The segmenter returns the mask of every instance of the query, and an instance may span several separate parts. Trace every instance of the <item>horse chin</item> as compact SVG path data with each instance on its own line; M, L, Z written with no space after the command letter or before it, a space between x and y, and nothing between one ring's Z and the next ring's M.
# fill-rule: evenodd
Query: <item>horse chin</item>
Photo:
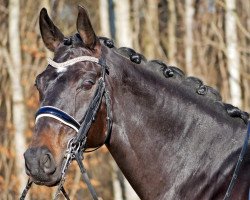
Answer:
M31 177L31 179L35 184L39 185L43 185L48 187L52 187L58 185L62 178L61 174L59 171L57 172L52 175L42 178L35 177Z
M52 187L58 185L61 179L61 177L58 178L54 180L47 181L33 180L34 183L38 185L43 185L48 187Z

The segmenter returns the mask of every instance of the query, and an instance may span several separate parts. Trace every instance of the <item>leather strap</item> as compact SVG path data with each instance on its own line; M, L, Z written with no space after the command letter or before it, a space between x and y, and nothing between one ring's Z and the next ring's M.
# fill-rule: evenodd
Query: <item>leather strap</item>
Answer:
M77 153L75 158L79 166L82 176L82 177L88 188L92 196L93 200L98 200L98 198L97 193L96 193L94 188L91 183L85 168L82 162L82 157L80 153L81 152Z
M224 200L229 200L232 193L232 191L233 189L239 174L240 169L244 156L245 155L248 148L248 143L250 135L250 121L248 121L248 124L247 133L245 137L244 143L241 150L236 166L232 177L229 185L225 195L223 199Z

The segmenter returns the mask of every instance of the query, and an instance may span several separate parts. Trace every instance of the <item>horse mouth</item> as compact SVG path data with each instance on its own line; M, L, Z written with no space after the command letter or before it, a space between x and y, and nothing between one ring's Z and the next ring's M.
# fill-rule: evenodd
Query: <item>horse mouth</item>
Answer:
M36 185L42 185L50 187L57 186L61 180L61 177L58 178L54 180L48 181L43 181L39 180L31 179Z
M41 185L50 187L57 186L60 182L62 178L62 177L61 173L55 173L55 174L48 176L43 176L41 173L40 176L30 176L31 181L37 185Z

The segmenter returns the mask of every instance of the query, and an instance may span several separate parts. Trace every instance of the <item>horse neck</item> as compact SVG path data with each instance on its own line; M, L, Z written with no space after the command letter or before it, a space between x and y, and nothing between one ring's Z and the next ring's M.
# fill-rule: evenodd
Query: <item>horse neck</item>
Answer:
M233 153L238 152L242 142L243 134L242 128L236 128L230 125L221 126L221 122L217 118L213 118L211 113L206 112L197 106L198 99L186 99L180 96L181 91L172 83L168 81L168 84L152 73L142 69L124 58L120 64L113 64L108 79L113 105L113 117L114 121L110 144L108 147L113 157L132 186L142 199L171 199L178 192L173 189L173 185L182 185L183 181L188 179L193 173L198 171L201 163L206 167L200 173L207 170L208 176L213 176L223 166L227 173L231 173L235 159L231 159L232 163L226 167L222 164ZM239 132L236 140L234 132ZM214 150L213 152L209 151L211 145ZM222 145L225 149L220 149ZM220 159L223 154L224 159ZM231 139L235 139L233 143Z

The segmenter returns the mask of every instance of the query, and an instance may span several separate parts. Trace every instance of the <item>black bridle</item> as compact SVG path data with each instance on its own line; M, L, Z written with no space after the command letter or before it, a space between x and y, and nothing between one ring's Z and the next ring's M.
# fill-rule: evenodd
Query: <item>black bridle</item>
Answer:
M99 110L104 96L105 104L106 104L107 122L106 138L103 144L99 146L94 149L95 150L99 148L104 144L109 144L111 134L112 126L112 120L111 103L110 96L105 84L105 76L108 72L108 68L104 59L99 59L98 63L102 68L102 72L101 76L98 81L98 84L93 97L87 110L83 118L78 122L71 116L65 112L55 107L49 106L44 106L39 109L36 114L36 121L42 117L50 117L58 120L77 131L76 136L70 139L68 143L63 166L61 174L61 181L59 182L57 191L55 195L54 199L58 199L59 193L62 192L66 199L70 199L69 198L63 186L67 170L72 161L76 160L82 173L82 177L86 184L94 200L98 200L97 194L92 186L85 168L82 162L83 158L84 160L83 154L87 149L86 145L88 133L91 126L94 121ZM20 198L22 200L24 199L28 192L33 182L29 179L27 184ZM75 62L88 61L92 62L92 57L88 57L87 59L75 61Z

